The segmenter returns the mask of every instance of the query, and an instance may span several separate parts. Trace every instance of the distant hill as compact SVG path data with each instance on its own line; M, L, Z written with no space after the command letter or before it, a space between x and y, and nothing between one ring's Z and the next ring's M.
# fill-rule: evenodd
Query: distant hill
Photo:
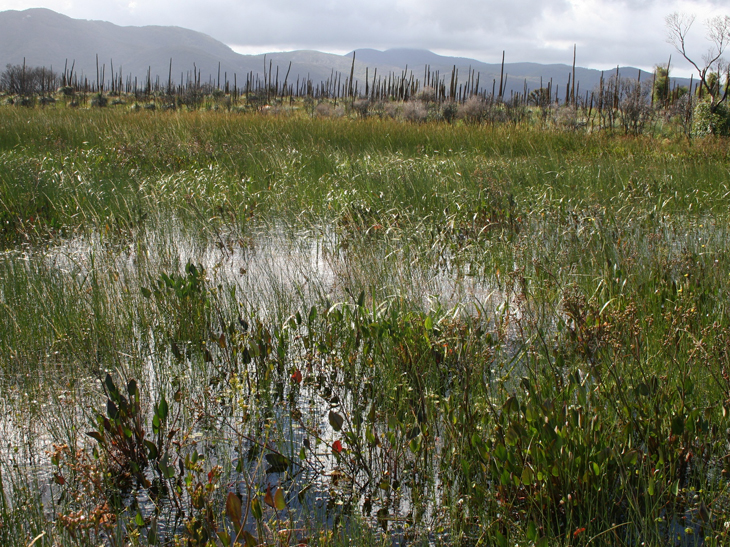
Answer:
M315 85L340 72L342 83L349 76L354 52L355 56L355 77L363 87L366 71L371 80L375 70L384 78L393 73L401 75L406 69L422 82L427 66L432 74L439 73L449 85L452 69L456 66L461 84L467 80L470 69L479 75L480 86L489 92L499 84L501 65L484 63L473 59L441 56L426 50L392 49L385 51L361 49L343 56L313 51L276 52L265 55L240 55L222 43L205 34L178 27L149 26L139 27L122 27L108 22L73 19L50 10L38 8L21 11L0 11L0 70L8 64L51 67L58 72L74 64L74 73L96 82L97 60L107 82L111 77L112 63L115 74L132 75L142 81L148 73L166 83L172 62L172 80L178 83L192 74L193 68L200 71L202 82L217 81L220 68L221 82L226 77L232 83L235 75L240 87L249 73L260 76L271 67L274 78L277 70L282 83L291 62L290 83L309 78ZM535 63L506 63L504 69L506 76L506 97L512 92L523 92L525 85L532 90L550 81L563 92L572 68L567 65L543 65ZM576 78L582 92L594 89L600 78L600 71L576 67ZM621 66L620 72L623 77L638 77L639 69ZM642 72L641 79L652 79L652 74ZM688 81L677 79L679 85L686 85Z

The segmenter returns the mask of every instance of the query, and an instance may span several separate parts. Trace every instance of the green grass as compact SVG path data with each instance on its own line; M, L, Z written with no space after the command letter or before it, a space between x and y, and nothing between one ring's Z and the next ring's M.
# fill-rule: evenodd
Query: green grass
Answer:
M387 119L313 119L295 114L279 117L218 112L136 112L0 109L0 314L0 363L6 444L0 450L0 543L25 546L44 531L36 545L147 544L157 532L161 543L224 544L242 522L247 542L281 543L279 531L318 544L386 544L396 542L478 545L689 545L699 536L707 546L725 544L730 510L726 438L730 393L729 250L730 155L723 139L669 140L561 131L524 125L411 124Z

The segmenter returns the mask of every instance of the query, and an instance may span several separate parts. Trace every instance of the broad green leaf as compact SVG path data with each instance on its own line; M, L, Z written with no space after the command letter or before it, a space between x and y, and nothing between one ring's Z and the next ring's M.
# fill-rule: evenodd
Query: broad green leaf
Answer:
M158 406L158 414L162 423L166 420L169 410L169 406L163 394L160 402Z
M683 416L677 414L672 420L671 424L671 428L672 434L678 436L683 434L685 429L685 421Z
M340 431L342 428L344 422L344 418L339 414L331 410L328 415L329 422L332 427L336 431Z
M147 541L149 545L156 545L158 541L157 518L153 518L150 523L148 530L147 537Z
M243 531L243 536L244 542L246 547L256 547L259 543L257 539L257 538L247 531Z
M227 533L229 532L223 531L219 531L218 530L217 535L224 547L227 547L231 545L231 539L230 534Z
M144 444L148 450L148 459L154 460L158 458L159 453L156 445L152 442L148 440L144 440Z
M251 508L252 514L257 521L261 520L263 516L263 509L260 502L258 498L254 498L251 502Z
M277 488L277 489L274 495L274 506L276 510L281 511L286 508L286 505L283 488Z

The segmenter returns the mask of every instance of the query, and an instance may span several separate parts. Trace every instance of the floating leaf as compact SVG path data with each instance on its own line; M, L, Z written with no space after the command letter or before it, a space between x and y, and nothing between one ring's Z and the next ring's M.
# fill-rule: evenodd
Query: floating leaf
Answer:
M105 385L110 397L115 398L118 396L118 391L116 387L110 374L107 372L105 379Z
M107 414L109 418L113 420L117 418L119 411L116 405L110 400L111 399L107 400Z
M340 431L342 428L344 422L344 418L339 414L331 410L328 415L329 422L332 427L335 431Z
M533 473L531 468L526 466L525 468L524 466L521 476L521 480L523 484L528 485L532 484L533 480Z
M276 510L281 511L286 508L286 500L285 502L284 492L282 488L277 488L277 489L274 495L274 506Z
M152 460L158 459L157 458L159 454L157 447L154 443L148 440L145 440L144 443L148 450L148 458Z
M153 518L150 523L148 530L147 537L147 541L149 545L153 545L157 544L158 539L157 522L157 518Z
M265 457L270 466L266 471L268 473L280 473L285 472L288 468L290 464L290 460L284 456L280 454L276 453L267 453Z
M315 306L311 306L308 316L308 321L310 325L313 323L317 316L317 310Z
M168 415L169 411L169 407L164 395L163 395L159 404L157 413L161 421L164 422Z
M268 505L273 508L275 506L274 503L274 499L271 490L271 486L267 484L267 489L264 498L264 502Z
M233 492L229 492L226 501L226 513L232 522L237 535L240 533L242 513L242 503L240 498Z

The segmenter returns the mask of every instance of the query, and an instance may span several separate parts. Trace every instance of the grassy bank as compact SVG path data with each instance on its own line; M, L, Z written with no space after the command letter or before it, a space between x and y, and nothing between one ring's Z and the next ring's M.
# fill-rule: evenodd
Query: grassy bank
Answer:
M29 110L0 108L0 308L0 352L4 445L0 452L0 540L6 545L39 545L232 544L335 544L595 545L722 545L728 540L728 429L730 332L728 328L730 156L726 140L664 140L507 126L339 119L204 112Z

